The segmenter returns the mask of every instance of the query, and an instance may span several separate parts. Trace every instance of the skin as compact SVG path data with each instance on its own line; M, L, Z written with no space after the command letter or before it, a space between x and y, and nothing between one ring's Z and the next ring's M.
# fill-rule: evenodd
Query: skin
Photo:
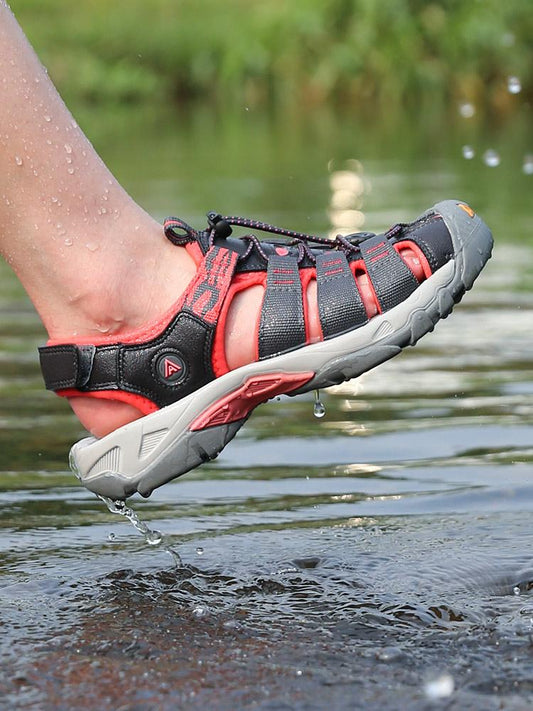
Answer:
M132 200L101 160L63 102L7 5L0 2L0 70L2 98L0 107L0 251L28 293L51 339L64 342L121 335L154 321L171 308L195 274L196 265L184 248L174 246L164 236L160 225ZM260 314L262 288L253 287L237 295L230 308L225 335L226 359L231 370L254 360L255 345L250 327L250 313ZM142 415L133 407L123 403L76 397L68 400L81 423L98 438ZM316 305L316 286L313 280L307 290L311 340L318 340L321 334ZM365 276L358 281L369 316L378 312ZM420 268L414 254L407 250L401 255L416 273Z

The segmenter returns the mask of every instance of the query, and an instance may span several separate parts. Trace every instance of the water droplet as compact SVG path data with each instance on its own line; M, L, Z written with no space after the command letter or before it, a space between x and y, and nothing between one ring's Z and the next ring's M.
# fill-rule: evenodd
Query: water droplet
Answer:
M296 672L296 676L301 676L303 675L303 671L301 670L297 670Z
M424 691L427 698L433 700L441 699L450 697L454 690L455 686L453 677L449 673L444 673L436 677L427 681L424 686Z
M320 400L320 395L319 390L315 390L315 400L313 410L314 416L317 418L322 418L326 414L326 410L324 405Z
M115 541L116 539L116 534L112 532L111 531L108 535L108 540L111 541Z
M18 166L22 166L23 164L23 160L20 156L16 155L15 158L15 162L17 165Z
M163 537L160 531L154 530L149 530L145 535L145 539L148 544L152 546L158 545L163 541Z
M524 157L522 168L523 173L527 175L533 175L533 154L526 154Z
M513 94L517 94L521 92L522 88L521 82L519 78L515 76L509 76L507 80L507 86L509 93Z
M468 145L464 145L462 148L462 154L465 159L469 160L473 159L475 155L475 151L472 147Z
M483 155L483 162L489 167L495 167L499 166L501 161L500 156L496 150L492 149L487 149Z
M202 556L204 553L204 548L200 547L197 547L196 550L196 552L198 556Z
M43 117L46 122L50 122L51 120L51 116L46 114Z
M472 118L475 114L476 110L473 104L469 102L462 102L459 106L459 111L460 115L464 118Z
M73 167L69 167L67 170L67 173L72 175L73 173L74 175L75 169Z
M72 150L73 150L71 145L67 143L64 146L65 150L67 154L72 154Z
M207 615L207 608L206 608L199 605L193 609L193 614L194 616L199 618L203 617Z
M521 593L520 588L517 586L516 585L513 589L513 593L515 596L519 596Z
M64 241L65 245L68 246L72 246L73 242L74 241L70 238L66 238Z
M99 248L99 244L95 242L90 242L85 244L86 247L89 251L94 252L98 250Z

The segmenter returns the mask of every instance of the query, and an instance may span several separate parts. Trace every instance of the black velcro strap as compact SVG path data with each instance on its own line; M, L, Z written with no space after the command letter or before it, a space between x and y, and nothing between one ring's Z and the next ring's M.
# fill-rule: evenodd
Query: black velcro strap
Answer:
M317 295L319 316L324 339L329 338L360 326L367 322L368 318L363 302L344 252L328 250L316 256L316 269Z
M80 346L67 344L57 346L39 347L39 353L41 368L46 388L50 390L60 390L70 388L80 388L87 384L92 372L96 348L92 345Z
M303 305L302 291L297 258L290 256L271 255L268 260L267 277L267 282L261 314L259 332L259 359L270 357L295 348L305 343L306 339Z
M359 246L364 262L382 311L387 311L405 300L419 285L414 275L394 249L389 240L382 235L378 235L362 242Z

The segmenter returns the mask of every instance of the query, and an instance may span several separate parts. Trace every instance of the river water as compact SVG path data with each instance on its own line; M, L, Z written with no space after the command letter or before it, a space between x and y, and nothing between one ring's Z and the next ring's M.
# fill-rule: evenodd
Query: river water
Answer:
M45 336L30 303L4 265L0 272L0 709L427 709L524 710L533 708L533 225L528 154L533 152L533 137L526 113L490 130L474 117L468 120L362 121L326 114L292 117L267 116L243 106L230 113L117 112L103 117L80 111L80 119L106 161L137 200L159 219L172 212L201 227L207 210L253 216L297 229L326 233L345 221L376 231L412 218L442 197L468 200L491 225L497 242L493 258L475 286L451 316L413 348L357 380L320 393L327 415L314 418L312 395L262 405L217 460L156 491L150 499L129 501L140 518L163 535L162 544L150 547L125 519L111 514L99 499L78 486L66 463L69 445L84 434L64 403L42 389L35 350Z

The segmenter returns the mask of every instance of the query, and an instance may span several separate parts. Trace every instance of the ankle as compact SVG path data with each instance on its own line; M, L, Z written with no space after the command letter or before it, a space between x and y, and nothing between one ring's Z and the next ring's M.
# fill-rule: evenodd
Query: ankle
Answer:
M125 229L122 223L114 223L115 235L104 235L81 247L73 255L76 264L86 261L76 275L75 265L71 272L70 277L62 287L65 295L61 308L44 308L41 316L52 340L65 341L101 340L107 337L116 337L147 325L161 317L179 298L194 275L196 266L184 248L174 246L164 239L160 224L148 217ZM123 232L125 238L116 238L117 227Z

